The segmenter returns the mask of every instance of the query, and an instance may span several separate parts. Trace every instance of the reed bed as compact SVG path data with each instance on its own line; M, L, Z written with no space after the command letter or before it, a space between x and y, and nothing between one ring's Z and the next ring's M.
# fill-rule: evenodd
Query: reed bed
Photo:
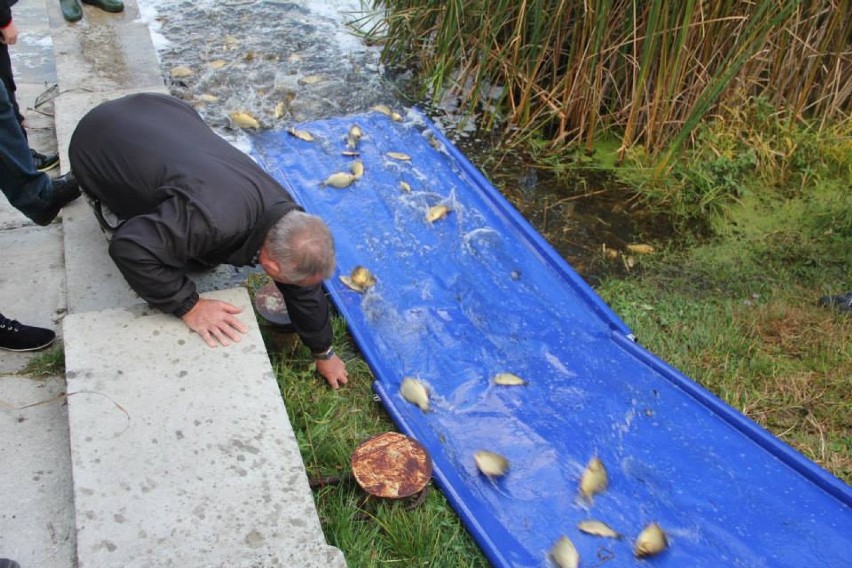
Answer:
M381 14L380 23L365 32L372 41L381 43L386 64L417 68L431 97L458 96L465 111L478 114L484 127L505 127L507 143L544 139L552 151L581 148L590 154L603 133L620 137L619 160L631 146L640 145L665 167L672 155L688 141L696 126L720 105L734 105L745 97L766 99L801 119L815 117L821 120L848 121L852 104L852 24L850 0L751 0L583 0L374 0L373 7Z

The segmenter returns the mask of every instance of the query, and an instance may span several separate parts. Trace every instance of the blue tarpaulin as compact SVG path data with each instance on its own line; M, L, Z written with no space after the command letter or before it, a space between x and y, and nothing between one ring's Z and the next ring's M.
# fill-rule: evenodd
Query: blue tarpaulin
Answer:
M581 566L742 567L849 566L852 558L852 489L634 342L630 330L450 142L423 115L411 110L400 123L377 111L297 125L316 138L309 142L276 130L253 137L255 157L308 211L327 219L335 238L339 273L328 284L329 292L376 377L374 389L401 430L421 442L431 452L436 480L494 566L549 566L548 551L562 534L571 538L581 555ZM669 536L670 549L646 561L633 558L634 537L650 522L658 522ZM610 487L590 500L578 497L578 481L588 461L597 455L609 471ZM502 454L510 463L507 475L493 480L479 473L472 455L481 448ZM425 413L401 397L399 389L404 376L420 379L430 391L431 409ZM338 281L360 264L376 275L377 285L360 295ZM364 175L343 190L321 184L333 172L349 172L356 158L364 163ZM579 533L578 521L600 519L625 536L619 541ZM363 129L356 156L343 155L351 125ZM506 371L526 380L523 386L496 386L491 378ZM451 213L431 223L425 219L428 208L448 204ZM407 153L409 161L391 157L388 152Z

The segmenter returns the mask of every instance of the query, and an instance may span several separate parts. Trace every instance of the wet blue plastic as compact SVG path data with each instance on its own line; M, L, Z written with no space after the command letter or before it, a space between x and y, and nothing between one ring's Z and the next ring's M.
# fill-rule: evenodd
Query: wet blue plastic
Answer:
M253 138L256 157L305 207L328 220L337 242L338 272L328 289L376 376L374 388L400 429L423 443L432 455L436 480L490 560L496 566L552 566L547 553L561 534L571 537L581 555L581 566L739 567L852 566L852 489L629 339L630 330L456 149L422 115L411 111L400 124L377 112L298 125L318 138L307 143L282 132L266 132ZM320 185L331 172L348 171L354 158L341 155L349 127L357 122L365 134L358 147L365 169L364 177L343 190ZM577 497L578 480L586 462L597 454L610 472L610 488L589 503ZM659 556L641 561L632 556L633 538L652 520L668 532L671 547ZM479 448L505 454L511 465L507 475L495 482L478 473L472 455ZM430 389L432 412L424 413L399 395L399 385L404 376L419 377ZM362 296L338 282L357 265L367 266L377 277L378 285ZM602 520L626 536L624 540L603 539L579 533L576 522L592 518ZM525 387L494 386L490 379L499 372L513 372L529 382ZM429 225L424 218L428 207L440 202L452 206L450 215ZM410 162L388 158L388 151L410 154ZM411 185L411 193L401 190L401 180Z

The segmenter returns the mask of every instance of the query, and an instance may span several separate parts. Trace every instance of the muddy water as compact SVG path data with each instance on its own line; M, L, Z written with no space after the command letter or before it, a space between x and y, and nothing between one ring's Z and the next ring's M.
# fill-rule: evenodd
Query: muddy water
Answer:
M184 0L138 0L143 20L148 22L171 93L193 104L212 127L241 147L248 148L245 136L229 117L233 111L248 112L260 122L261 128L283 128L297 122L362 112L379 103L395 106L416 104L422 107L445 133L582 276L593 283L601 273L625 270L625 257L607 259L603 247L622 249L626 243L639 241L636 218L625 205L626 192L602 176L560 179L548 172L529 167L519 156L496 156L493 141L460 120L451 105L412 100L407 94L410 77L397 75L393 80L380 63L380 48L366 45L352 30L355 25L369 26L370 16L362 11L361 0Z

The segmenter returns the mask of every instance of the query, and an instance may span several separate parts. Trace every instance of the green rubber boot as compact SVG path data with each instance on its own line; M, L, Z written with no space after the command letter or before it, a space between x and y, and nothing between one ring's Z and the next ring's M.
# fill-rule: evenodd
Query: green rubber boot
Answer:
M82 0L83 4L91 5L107 12L116 13L124 11L124 3L120 0Z
M78 22L82 17L82 9L79 0L60 0L60 6L64 19L69 22Z

